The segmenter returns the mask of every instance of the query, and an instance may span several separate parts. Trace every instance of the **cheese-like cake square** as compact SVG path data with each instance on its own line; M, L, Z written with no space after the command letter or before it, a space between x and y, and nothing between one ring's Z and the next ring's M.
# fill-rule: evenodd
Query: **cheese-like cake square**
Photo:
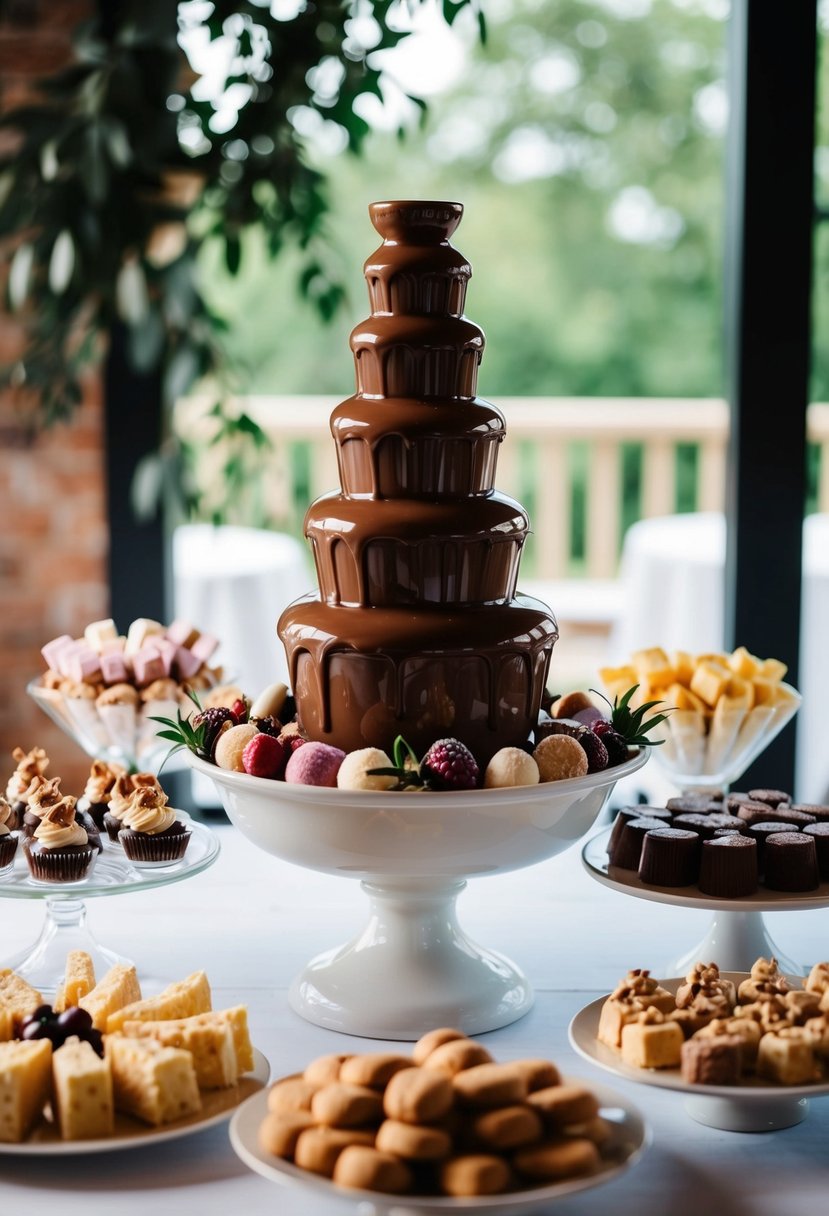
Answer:
M623 1026L621 1037L621 1050L623 1062L633 1067L654 1069L675 1067L680 1064L682 1046L685 1040L680 1026L674 1021L652 1022L640 1020Z
M158 1021L184 1018L210 1011L212 1007L210 990L206 975L202 970L168 986L156 996L136 1001L112 1011L107 1020L106 1028L108 1033L120 1031L126 1021Z
M119 1035L107 1036L106 1051L112 1070L115 1108L155 1126L165 1124L198 1112L202 1106L192 1057L189 1052L177 1048L164 1046L150 1039L130 1039Z
M50 1095L52 1046L48 1039L26 1041L16 1040L0 1043L0 1141L16 1143L23 1141L37 1122Z
M58 990L53 1007L58 1012L78 1005L81 999L89 994L96 987L96 981L93 962L89 954L83 951L78 950L68 952L64 979Z
M95 1028L102 1031L107 1029L108 1018L126 1005L141 999L141 993L135 966L118 964L112 967L103 978L89 993L79 998L78 1004L89 1012L92 1017Z
M0 969L0 1006L9 1011L15 1028L19 1028L21 1021L43 1003L43 998L40 992L35 989L14 972L8 969Z
M124 1024L123 1033L127 1038L150 1039L162 1045L180 1048L192 1054L199 1089L224 1088L235 1084L239 1074L232 1030L227 1020L211 1012L189 1018L147 1022L128 1021Z
M109 1062L99 1057L90 1043L71 1036L52 1056L53 1102L54 1111L63 1140L97 1139L111 1135L114 1129L113 1087Z

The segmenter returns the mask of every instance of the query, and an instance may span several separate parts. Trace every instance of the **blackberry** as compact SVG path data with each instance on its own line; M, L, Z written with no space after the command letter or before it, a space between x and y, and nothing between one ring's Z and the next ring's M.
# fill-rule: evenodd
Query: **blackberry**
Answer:
M614 767L627 761L630 757L629 747L627 742L621 734L614 728L610 722L605 720L594 724L593 733L599 737L604 745L609 757L609 766Z
M436 790L456 790L477 788L480 777L479 767L473 755L465 745L457 739L448 738L439 740L430 747L421 763L421 774L428 788Z
M226 707L211 707L201 711L192 718L192 725L198 735L199 753L208 759L212 759L216 742L226 722L232 726L238 723L232 710Z
M588 761L588 773L595 773L606 769L609 765L609 754L602 739L592 731L586 730L585 734L577 737L577 741L586 753Z

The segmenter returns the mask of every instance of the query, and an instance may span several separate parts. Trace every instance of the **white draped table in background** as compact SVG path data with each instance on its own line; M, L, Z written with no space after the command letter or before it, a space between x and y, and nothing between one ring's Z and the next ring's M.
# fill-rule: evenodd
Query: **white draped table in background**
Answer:
M622 661L636 649L655 645L698 653L722 650L724 633L724 578L726 534L724 517L718 513L696 513L647 519L632 525L625 537L620 574L623 587L623 609L614 628L609 649L610 662ZM826 745L825 710L829 680L829 515L811 515L803 521L803 583L799 687L804 699L797 716L796 796L800 801L817 802L829 800L829 749ZM774 555L770 553L766 581L761 593L772 596L782 593L776 581ZM769 638L765 657L776 656L774 638Z
M567 1043L568 1022L583 1005L610 990L629 966L643 966L661 974L667 960L702 936L710 914L637 901L597 885L583 872L577 847L551 861L507 875L473 880L458 907L469 934L522 964L536 988L537 1003L528 1016L505 1029L480 1037L496 1057L549 1056L567 1071L611 1084L638 1105L652 1125L655 1143L639 1166L615 1183L554 1205L555 1216L642 1216L642 1212L675 1216L812 1216L825 1210L829 1184L829 1099L814 1100L808 1118L796 1127L766 1135L733 1134L698 1125L685 1113L681 1096L612 1079L574 1056ZM365 899L356 880L331 878L294 867L258 851L230 827L220 827L222 854L213 869L182 884L89 902L89 922L98 939L138 962L139 970L170 981L203 966L209 975L217 1005L248 1004L254 1042L270 1061L275 1077L295 1071L316 1054L381 1047L307 1024L287 1008L287 988L292 977L312 955L349 937L365 923ZM100 1157L22 1158L0 1156L0 1212L42 1216L226 1216L359 1216L358 1207L313 1200L305 1193L282 1189L250 1173L234 1156L223 1126L175 1142ZM804 962L829 957L829 912L771 914L769 927L783 950ZM3 907L0 959L24 946L39 927L42 910L37 902L8 901Z

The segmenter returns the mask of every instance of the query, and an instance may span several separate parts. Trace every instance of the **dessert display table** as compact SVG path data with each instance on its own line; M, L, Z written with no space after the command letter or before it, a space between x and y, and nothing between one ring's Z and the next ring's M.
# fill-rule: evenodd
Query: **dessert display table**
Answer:
M88 912L92 928L142 969L174 980L199 967L206 967L218 1004L247 1003L253 1041L270 1062L272 1076L286 1075L313 1056L332 1051L366 1051L366 1043L304 1021L288 1007L289 982L311 954L328 946L333 933L344 938L357 932L364 919L364 898L356 882L297 867L258 850L229 826L216 829L223 850L217 865L185 884L137 892L128 900L95 901ZM471 881L464 897L464 921L473 936L521 960L537 994L530 1015L481 1039L499 1059L548 1055L569 1072L603 1084L608 1076L575 1057L567 1042L567 1026L581 1007L610 991L631 965L650 967L654 973L695 933L699 913L677 907L662 907L625 897L592 881L582 869L576 849L521 871ZM642 1112L654 1131L654 1145L634 1169L598 1191L567 1197L551 1209L558 1216L593 1216L601 1210L627 1216L653 1211L692 1216L706 1210L742 1216L810 1216L824 1207L828 1182L829 1099L814 1099L808 1118L798 1126L768 1135L737 1135L696 1124L683 1108L686 1096L614 1078L611 1084ZM226 1127L216 1127L171 1143L96 1157L45 1159L4 1156L0 1168L0 1210L24 1210L38 1216L60 1205L62 1216L146 1216L147 1208L180 1216L222 1216L237 1211L256 1216L358 1216L358 1206L321 1198L311 1205L305 1191L284 1189L250 1172L233 1153ZM805 961L827 958L827 912L767 917L783 950ZM4 946L9 954L23 947L36 932L42 911L30 901L16 901L4 919Z

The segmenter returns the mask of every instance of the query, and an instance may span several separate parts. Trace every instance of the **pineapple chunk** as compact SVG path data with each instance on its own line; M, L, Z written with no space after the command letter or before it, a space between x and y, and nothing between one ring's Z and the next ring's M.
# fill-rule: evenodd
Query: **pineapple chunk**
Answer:
M730 670L722 665L711 660L698 664L689 687L695 693L708 705L713 707L724 692L731 676Z
M210 1011L212 1007L210 990L206 975L202 970L168 986L157 996L142 1000L138 1000L112 1011L107 1020L106 1029L109 1034L122 1029L126 1021L158 1021L184 1018Z
M631 657L631 661L641 682L646 683L650 689L662 686L669 686L675 679L675 670L666 653L661 647L652 647L634 653Z
M43 997L39 992L14 972L8 969L0 969L0 1008L7 1010L10 1014L13 1025L16 1029L27 1015L31 1013L43 1003Z
M694 693L680 683L674 683L666 690L665 699L669 705L678 710L694 711L704 714L710 713L709 707Z
M67 956L65 977L58 989L53 1007L57 1013L79 1004L80 999L92 991L96 983L92 958L85 951L70 951Z
M95 1028L102 1031L106 1030L109 1017L124 1006L141 999L141 992L134 966L118 964L110 969L99 983L89 993L79 998L79 1005L88 1011L92 1017Z
M687 688L690 684L695 668L695 661L692 655L684 651L675 651L671 656L671 662L673 666L675 674L675 679L677 683Z
M772 658L768 658L760 663L758 674L763 677L769 679L774 682L779 682L783 680L788 670L787 665L780 660Z
M728 657L728 665L734 674L745 680L751 680L758 674L761 662L744 647L739 647Z
M754 687L751 681L734 675L728 682L724 691L723 696L732 708L741 707L747 709L752 709L755 700Z
M766 706L773 707L777 702L777 693L779 685L773 681L761 676L755 676L752 681L752 685L754 696L754 704L760 706Z
M611 700L615 697L620 697L631 687L639 682L636 672L632 666L627 665L616 668L606 667L599 669L599 676L607 689Z

